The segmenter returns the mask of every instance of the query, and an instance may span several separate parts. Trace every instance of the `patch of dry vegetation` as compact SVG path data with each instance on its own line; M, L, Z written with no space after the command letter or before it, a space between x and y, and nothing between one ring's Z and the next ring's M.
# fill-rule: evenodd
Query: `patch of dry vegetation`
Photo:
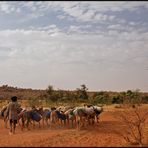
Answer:
M148 133L147 135L148 129L148 112L147 108L143 108L142 105L139 107L138 107L127 109L123 109L125 110L117 114L116 117L118 117L118 119L124 123L125 127L124 131L122 131L116 132L123 137L125 141L131 145L136 145L143 146L148 144Z

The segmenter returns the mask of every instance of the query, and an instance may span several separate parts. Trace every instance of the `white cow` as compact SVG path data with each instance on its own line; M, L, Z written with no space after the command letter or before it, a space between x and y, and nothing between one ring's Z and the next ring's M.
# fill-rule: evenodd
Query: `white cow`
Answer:
M86 122L87 120L89 124L91 120L93 124L96 117L97 118L97 122L98 122L98 118L99 114L103 111L103 108L98 106L93 106L93 105L89 107L88 106L80 107L76 107L73 112L76 118L77 128L78 130L86 124L84 123L88 123Z

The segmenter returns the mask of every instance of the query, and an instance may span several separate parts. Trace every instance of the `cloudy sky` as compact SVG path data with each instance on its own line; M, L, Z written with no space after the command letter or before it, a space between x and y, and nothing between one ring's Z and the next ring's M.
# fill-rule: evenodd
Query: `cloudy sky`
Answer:
M148 3L143 1L127 2L104 1L100 2L94 1L74 1L64 2L53 1L31 2L23 1L17 2L12 1L4 2L0 1L0 85L8 85L17 87L37 89L46 89L50 84L56 89L65 89L74 90L80 87L81 84L85 84L90 91L98 91L102 90L111 91L125 91L129 89L133 90L138 89L142 91L148 91Z

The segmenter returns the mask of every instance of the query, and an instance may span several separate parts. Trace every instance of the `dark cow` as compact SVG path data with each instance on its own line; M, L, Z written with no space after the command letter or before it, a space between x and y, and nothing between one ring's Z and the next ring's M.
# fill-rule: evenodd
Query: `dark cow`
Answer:
M31 110L23 110L19 115L19 121L21 118L22 124L21 129L23 130L25 126L26 126L28 130L30 130L29 125L30 124L33 122L33 126L35 127L35 122L38 122L40 128L40 122L42 118L41 113L42 115L42 109L37 110L36 108L32 108Z

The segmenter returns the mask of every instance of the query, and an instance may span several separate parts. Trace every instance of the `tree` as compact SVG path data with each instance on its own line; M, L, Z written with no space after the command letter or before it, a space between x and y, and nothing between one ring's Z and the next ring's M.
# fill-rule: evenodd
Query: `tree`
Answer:
M119 115L119 119L124 123L126 127L124 131L120 131L116 133L120 134L125 140L125 141L131 144L137 144L141 146L144 145L145 142L144 141L145 136L146 136L144 131L146 131L146 124L148 117L148 113L147 109L143 109L139 107L137 107L133 109L129 111L130 110L126 110L120 113Z
M127 90L126 95L126 100L128 104L131 104L132 102L133 92L131 90Z
M95 104L99 104L97 103L102 104L111 104L111 100L108 94L109 93L103 92L105 91L102 91L98 92L94 93L94 94L92 98L93 99L92 103Z
M130 104L128 105L140 104L142 102L142 98L140 92L140 90L138 89L134 90L136 91L127 90L126 94L126 98L124 99L126 99L126 103Z
M142 99L142 103L148 103L148 96L143 96Z
M54 90L52 85L49 85L47 89L46 90L46 91L48 95L52 95L54 91Z
M76 90L77 94L77 97L83 100L88 100L88 96L87 91L88 89L84 83L82 86L81 84L81 88L77 88Z
M50 84L46 90L46 95L47 93L46 97L47 95L47 101L50 100L54 102L58 101L57 100L57 94L53 88L52 84L51 86Z
M118 104L123 103L123 98L119 95L115 95L117 96L113 96L112 99L112 103L114 104Z
M133 99L132 103L135 104L136 104L140 105L142 102L142 97L140 93L140 89L135 89L137 90L133 91Z
M127 92L122 92L122 97L124 97L123 103L126 104L130 105L133 104L134 92L130 90L125 91Z

